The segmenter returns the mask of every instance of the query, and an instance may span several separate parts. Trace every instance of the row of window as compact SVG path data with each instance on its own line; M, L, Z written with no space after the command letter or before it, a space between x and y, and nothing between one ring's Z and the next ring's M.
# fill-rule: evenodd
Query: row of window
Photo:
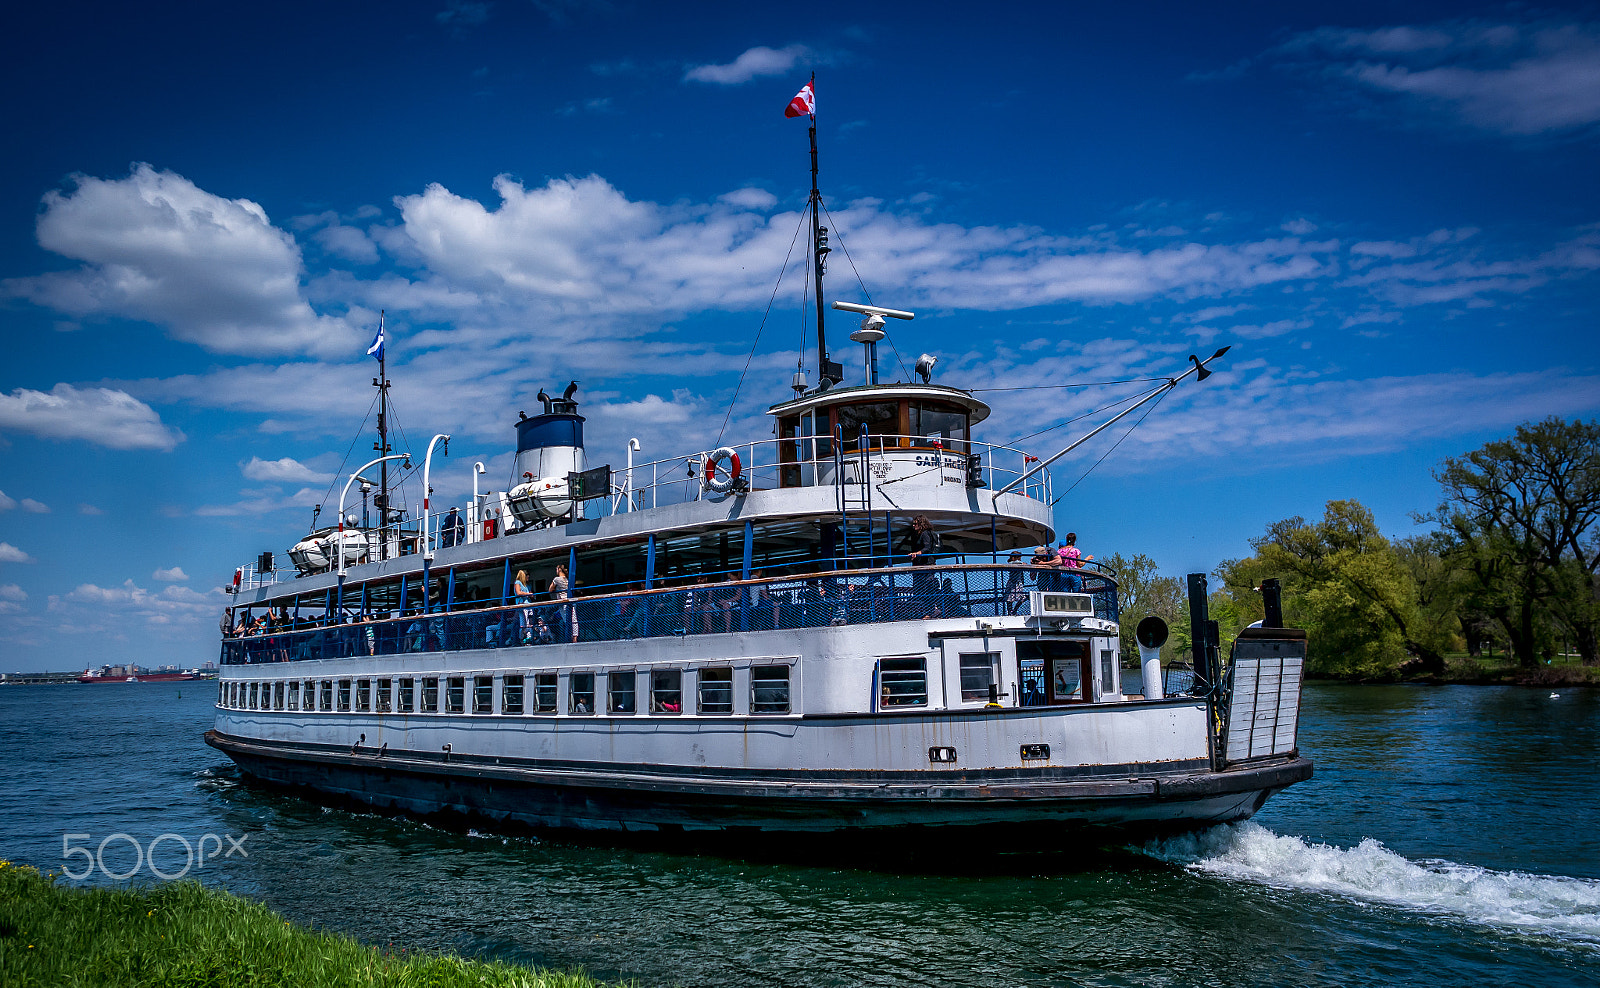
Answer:
M587 715L599 710L597 698L603 699L605 713L635 714L642 708L652 714L676 715L685 711L684 671L677 669L659 669L646 672L626 671L515 674L221 682L218 704L230 709L263 710L491 715L554 714ZM786 714L791 712L790 667L786 665L751 666L749 685L749 712L753 714ZM695 669L692 696L693 712L710 715L734 713L734 669L724 667ZM566 679L564 708L562 702L562 679ZM499 706L494 705L498 687Z

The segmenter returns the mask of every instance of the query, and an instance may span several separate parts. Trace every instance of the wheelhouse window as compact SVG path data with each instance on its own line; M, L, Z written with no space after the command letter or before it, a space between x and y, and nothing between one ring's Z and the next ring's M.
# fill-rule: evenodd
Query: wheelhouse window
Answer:
M885 444L884 436L896 435L899 431L898 402L881 402L856 405L842 406L837 409L837 419L841 434L841 447L845 452L859 449L862 425L867 427L870 448L882 449Z
M630 714L636 712L636 674L632 671L615 671L607 674L608 688L608 711L612 713L621 713Z
M790 696L790 671L788 665L752 666L751 695L751 713L756 714L776 714L789 713L791 709Z
M459 714L464 712L465 692L465 677L448 677L446 685L445 713Z
M558 678L556 673L542 673L534 675L533 704L533 713L553 713L557 712L558 690Z
M392 682L389 678L377 680L376 703L377 712L384 713L391 712Z
M367 679L358 679L356 686L356 711L361 712L367 712L371 710L371 681Z
M522 714L524 706L524 677L520 675L506 675L503 680L501 702L501 713L506 714Z
M576 672L571 674L569 684L569 712L573 714L592 714L595 710L595 674L590 672Z
M879 676L880 688L879 705L881 709L928 706L926 663L924 657L919 657L882 658L879 663Z
M698 680L699 712L703 714L731 714L733 709L733 683L732 670L728 668L708 668L699 671Z
M919 445L931 445L936 442L945 449L964 454L968 452L969 428L969 416L966 411L939 404L912 402L909 407L909 418L911 433Z
M437 713L439 708L439 679L435 677L427 677L422 680L421 712L428 713Z
M998 685L999 652L984 652L982 653L963 653L959 656L960 668L961 698L964 702L985 702L989 700L991 688Z
M342 712L349 712L351 703L351 680L347 679L342 679L338 681L338 698L337 709Z
M415 683L414 678L406 677L399 680L397 695L398 705L397 710L402 713L410 713L414 711Z
M656 713L677 714L682 712L681 670L656 670L651 672L651 712Z

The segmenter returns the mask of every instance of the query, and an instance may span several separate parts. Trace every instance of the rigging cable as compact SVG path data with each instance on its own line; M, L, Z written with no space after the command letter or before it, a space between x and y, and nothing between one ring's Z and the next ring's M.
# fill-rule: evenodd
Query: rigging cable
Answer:
M770 313L793 253L794 248L798 241L798 236L805 219L802 212L800 222L797 226L788 252L758 329L745 365L735 389L713 448L719 448L744 381L756 351L762 331Z
M1052 500L1051 504L1052 508L1062 499L1086 479L1100 463L1119 447L1124 440L1159 406L1167 395L1163 394L1157 398L1140 418L1108 449L1065 491Z
M343 474L344 467L347 465L354 446L365 432L366 423L371 417L373 406L377 403L379 395L374 392L374 396L364 417L360 428L353 438L342 460L321 500L322 504L326 504L330 499L334 487L338 485L339 479Z
M1011 440L1004 445L1013 447L1029 440L1048 433L1122 404L1151 395L1160 388L1155 388L1144 392L1122 398L1068 419L1034 433Z
M822 204L822 210L827 217L841 248L856 277L868 304L872 305L872 298L856 268L845 244L842 233L835 224L825 204ZM912 381L912 375L898 351L892 335L885 333L886 337L889 342L907 382Z
M969 389L969 393L977 393L1057 389L1114 385L1136 383L1146 383L1169 380L1164 377L1145 378L1105 381L1071 383L1051 385L1041 385L983 388Z

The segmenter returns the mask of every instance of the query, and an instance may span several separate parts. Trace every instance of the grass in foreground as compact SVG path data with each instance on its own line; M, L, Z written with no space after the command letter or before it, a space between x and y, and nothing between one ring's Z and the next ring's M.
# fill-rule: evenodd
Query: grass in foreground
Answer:
M398 956L367 947L346 936L298 928L263 905L187 881L134 889L88 889L59 886L36 870L0 861L0 986L160 986L164 988L271 988L277 986L380 986L398 988L453 988L457 986L505 986L509 988L597 988L601 983L581 974L549 972L507 963L474 961L446 955Z

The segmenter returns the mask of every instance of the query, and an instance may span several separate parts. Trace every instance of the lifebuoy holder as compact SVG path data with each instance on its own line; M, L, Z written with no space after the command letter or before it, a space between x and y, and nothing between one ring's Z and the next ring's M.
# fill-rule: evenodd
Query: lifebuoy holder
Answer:
M707 489L715 493L726 493L736 488L742 476L742 464L738 454L732 447L720 447L706 456L704 471L704 482ZM718 466L724 461L728 463L724 473L719 473Z

